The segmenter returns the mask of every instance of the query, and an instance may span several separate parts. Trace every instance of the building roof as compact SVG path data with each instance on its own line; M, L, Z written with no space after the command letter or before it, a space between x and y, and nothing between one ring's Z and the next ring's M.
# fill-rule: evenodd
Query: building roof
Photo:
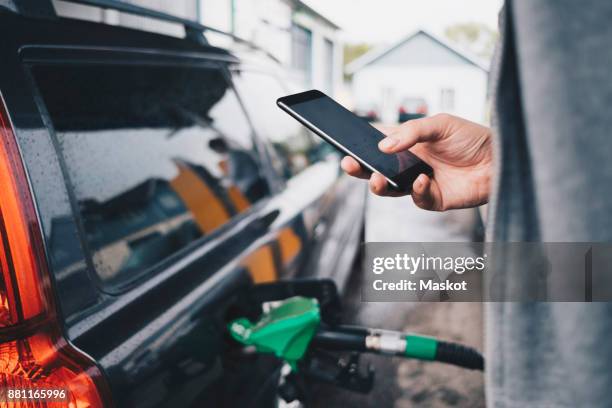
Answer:
M335 29L340 29L341 27L319 12L310 6L305 2L300 0L294 0L292 1L296 4L297 8L301 8L305 10L307 12L314 15Z
M403 38L402 40L389 46L377 47L356 59L346 66L345 72L350 75L375 62L385 56L390 54L406 43L418 36L423 35L429 38L450 52L464 60L467 63L476 66L488 73L488 65L476 57L463 50L461 50L442 39L422 29L420 29Z

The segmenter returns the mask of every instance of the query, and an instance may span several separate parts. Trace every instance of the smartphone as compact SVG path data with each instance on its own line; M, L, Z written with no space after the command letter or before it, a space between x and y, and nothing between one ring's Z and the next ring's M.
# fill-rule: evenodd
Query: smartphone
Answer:
M392 154L383 153L378 149L378 144L385 136L365 120L360 118L319 90L310 90L305 92L282 97L277 100L278 106L310 130L332 145L342 153L351 156L359 162L361 166L371 172L377 172L383 175L392 189L399 191L410 192L414 180L422 173L430 175L434 172L431 167L409 151Z

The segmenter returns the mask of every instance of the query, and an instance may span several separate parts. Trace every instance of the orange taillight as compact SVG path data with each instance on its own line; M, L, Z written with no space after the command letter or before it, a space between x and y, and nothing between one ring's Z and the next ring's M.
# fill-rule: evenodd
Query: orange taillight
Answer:
M2 282L0 286L0 302L2 309L0 313L0 327L10 326L41 314L43 310L43 296L40 285L40 280L37 274L39 261L34 253L31 236L34 231L30 231L36 223L34 208L27 189L25 174L21 164L17 148L8 117L2 104L0 108L0 247L0 266L2 273Z
M91 360L68 343L62 335L53 303L51 299L43 245L33 200L30 193L26 175L4 103L0 95L0 408L27 407L57 407L86 408L103 407L102 396L107 394L101 391L105 386L101 373Z

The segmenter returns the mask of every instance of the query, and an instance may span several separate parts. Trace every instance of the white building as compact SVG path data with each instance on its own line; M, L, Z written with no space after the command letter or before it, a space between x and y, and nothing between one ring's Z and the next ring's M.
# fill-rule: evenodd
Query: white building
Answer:
M200 0L200 21L204 24L233 34L254 43L271 54L290 70L301 88L317 88L332 94L336 93L342 84L343 46L340 40L339 29L337 25L302 1L296 0ZM209 35L212 43L218 42L229 47L226 40Z
M284 66L299 88L317 88L335 95L342 85L343 45L340 40L339 27L327 18L300 0L125 0L126 2L185 18L198 21L203 24L226 32L254 43L273 56ZM180 25L149 19L108 10L65 2L60 0L53 0L59 15L103 22L163 33L180 37L184 35L184 30ZM245 49L228 37L208 32L206 36L212 44L240 51Z
M427 32L420 30L391 46L372 50L349 64L346 68L346 72L352 79L353 104L358 108L376 109L384 122L397 122L399 110L402 105L413 105L415 101L424 101L429 115L441 112L451 113L478 122L483 122L486 118L486 106L488 70L482 62ZM405 109L414 109L410 106L405 107Z

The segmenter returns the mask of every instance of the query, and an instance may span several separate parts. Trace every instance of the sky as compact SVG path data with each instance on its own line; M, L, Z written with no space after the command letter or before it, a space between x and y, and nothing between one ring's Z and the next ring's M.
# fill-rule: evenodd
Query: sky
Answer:
M446 27L457 23L478 22L485 24L493 29L497 30L497 16L503 0L305 0L303 1L339 25L343 31L343 39L348 43L361 43L378 44L391 43L402 38L415 30L422 28L439 35L443 34Z

